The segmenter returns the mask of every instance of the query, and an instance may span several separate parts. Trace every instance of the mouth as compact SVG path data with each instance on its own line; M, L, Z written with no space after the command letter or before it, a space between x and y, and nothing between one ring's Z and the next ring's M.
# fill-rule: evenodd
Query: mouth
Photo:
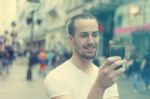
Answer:
M96 48L96 44L92 45L82 46L86 49L92 49Z
M91 53L95 52L96 46L92 46L94 47L83 47L88 51L86 52Z

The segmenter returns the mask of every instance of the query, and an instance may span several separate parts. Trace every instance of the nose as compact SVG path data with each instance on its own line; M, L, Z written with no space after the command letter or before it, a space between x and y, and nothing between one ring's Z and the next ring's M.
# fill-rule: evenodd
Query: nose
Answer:
M88 44L93 44L94 40L93 36L91 35L89 35L88 40L87 39Z

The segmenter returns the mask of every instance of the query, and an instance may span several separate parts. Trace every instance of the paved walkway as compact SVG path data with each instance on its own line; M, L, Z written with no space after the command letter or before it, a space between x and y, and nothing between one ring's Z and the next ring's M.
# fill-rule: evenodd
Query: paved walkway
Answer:
M124 75L123 77L119 79L118 84L119 89L120 99L150 99L150 90L144 91L146 90L142 90L144 89L144 85L142 81L140 81L140 86L139 91L137 91L133 90L131 82L131 79L127 79Z
M6 77L1 77L0 75L0 99L48 99L45 91L43 87L43 78L39 76L38 72L38 68L36 67L34 68L33 75L33 81L28 81L24 78L26 78L26 74L27 66L26 67L24 63L24 65L22 65L21 61L18 65L18 62L16 65L12 66L10 74ZM144 91L134 92L134 90L132 88L130 81L128 80L124 77L121 77L118 82L120 93L120 99L150 99L150 91ZM142 89L143 85L141 82L141 89Z
M9 70L11 70L9 75L6 77L1 77L0 75L0 99L48 99L45 91L43 87L43 78L38 75L38 68L34 68L33 75L33 81L27 81L26 78L26 74L27 66L23 65L24 66L19 65L15 65Z

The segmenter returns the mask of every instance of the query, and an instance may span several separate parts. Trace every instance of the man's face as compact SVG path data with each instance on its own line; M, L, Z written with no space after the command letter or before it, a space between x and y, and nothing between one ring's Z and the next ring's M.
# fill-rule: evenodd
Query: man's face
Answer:
M75 54L77 54L79 57L87 59L93 59L95 57L97 49L97 46L99 42L99 38L98 25L96 20L94 19L80 19L76 21L75 24L75 31L73 39L74 50Z

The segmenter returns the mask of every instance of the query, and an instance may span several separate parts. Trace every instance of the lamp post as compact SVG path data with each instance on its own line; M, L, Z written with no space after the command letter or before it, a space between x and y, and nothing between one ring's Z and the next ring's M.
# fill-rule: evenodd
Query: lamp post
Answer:
M34 37L34 17L35 11L33 10L32 12L31 10L30 17L28 17L26 21L27 21L27 23L31 28L30 42L30 44L31 42L30 47L33 47Z
M11 32L12 41L12 45L13 47L15 43L15 39L17 35L16 30L15 32L16 22L14 21L13 20L11 24L12 28L12 34Z
M30 13L28 18L26 19L27 23L27 25L29 25L31 29L30 38L30 43L29 47L32 49L34 46L34 28L36 21L35 23L35 18L34 18L36 13L38 10L40 6L39 5L41 1L42 0L27 0L28 3L29 1L32 6L30 6L34 8L33 9ZM41 22L41 20L40 20L37 22L38 26ZM36 5L36 6L35 7L35 5Z
M42 20L40 19L35 20L34 15L35 15L35 11L34 10L33 11L31 11L30 17L27 18L27 23L31 27L31 35L30 35L30 46L32 48L34 47L34 27L36 24L40 26L42 22ZM35 24L35 23L37 23ZM36 21L36 22L35 22Z

